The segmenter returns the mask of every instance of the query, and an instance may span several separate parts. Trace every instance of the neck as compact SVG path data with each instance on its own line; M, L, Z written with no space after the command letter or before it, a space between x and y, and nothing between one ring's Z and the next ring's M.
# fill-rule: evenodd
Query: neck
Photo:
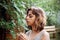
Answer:
M36 30L36 29L34 25L32 25L32 32L39 32L37 31Z

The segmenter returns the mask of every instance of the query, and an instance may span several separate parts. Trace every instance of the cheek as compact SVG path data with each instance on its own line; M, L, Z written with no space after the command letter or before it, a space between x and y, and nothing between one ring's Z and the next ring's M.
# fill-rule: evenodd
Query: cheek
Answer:
M35 19L33 18L29 19L30 20L26 23L31 26L34 24Z
M31 23L33 24L35 20L35 17L31 19Z

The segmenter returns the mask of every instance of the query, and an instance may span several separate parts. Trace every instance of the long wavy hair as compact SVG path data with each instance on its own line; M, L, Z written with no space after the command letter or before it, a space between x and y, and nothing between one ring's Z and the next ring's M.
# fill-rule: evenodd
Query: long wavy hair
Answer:
M32 15L33 13L36 17L34 24L35 26L36 31L40 31L44 29L44 27L46 24L46 16L44 10L42 8L34 7L30 7L32 8L28 8L27 13L27 15L30 10L32 11ZM29 27L27 27L31 29L33 28Z

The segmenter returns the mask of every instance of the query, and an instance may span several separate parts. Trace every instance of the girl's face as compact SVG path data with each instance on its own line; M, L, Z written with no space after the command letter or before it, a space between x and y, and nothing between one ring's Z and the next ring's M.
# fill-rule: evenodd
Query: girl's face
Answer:
M27 15L26 17L26 21L28 26L32 26L34 23L36 17L34 16L36 15L33 15L31 10L30 10Z

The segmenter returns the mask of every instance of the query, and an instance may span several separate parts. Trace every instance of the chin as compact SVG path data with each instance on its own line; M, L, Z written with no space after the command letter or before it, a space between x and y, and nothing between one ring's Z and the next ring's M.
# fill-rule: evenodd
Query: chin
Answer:
M28 24L26 25L30 26L32 25Z
M32 25L28 24L26 25L30 26Z
M27 23L28 26L32 26L32 24L31 23Z

